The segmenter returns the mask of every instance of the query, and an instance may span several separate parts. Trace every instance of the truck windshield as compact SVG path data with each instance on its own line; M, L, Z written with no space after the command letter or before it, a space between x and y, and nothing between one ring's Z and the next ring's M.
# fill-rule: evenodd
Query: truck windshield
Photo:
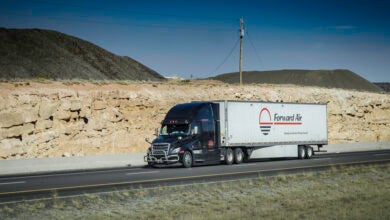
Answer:
M163 125L161 129L161 135L170 135L168 136L175 135L189 135L189 127L191 127L187 124L165 124L167 125Z

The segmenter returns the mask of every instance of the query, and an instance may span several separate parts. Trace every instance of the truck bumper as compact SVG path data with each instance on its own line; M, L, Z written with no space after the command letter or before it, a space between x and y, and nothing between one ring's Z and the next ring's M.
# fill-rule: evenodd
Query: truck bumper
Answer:
M144 156L144 161L149 163L156 164L172 164L180 162L180 158L178 154L164 155L156 155L148 154Z

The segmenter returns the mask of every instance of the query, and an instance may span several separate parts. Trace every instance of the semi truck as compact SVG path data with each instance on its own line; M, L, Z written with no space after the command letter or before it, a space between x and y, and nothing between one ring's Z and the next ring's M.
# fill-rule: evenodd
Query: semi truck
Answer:
M144 139L150 144L144 159L150 167L159 164L173 164L178 163L187 168L197 165L204 165L225 163L229 165L234 163L239 164L254 158L289 158L310 159L316 151L320 151L322 146L327 144L327 104L244 101L243 101L201 101L179 104L170 109L161 123L161 129L156 129L156 137L151 143L148 138Z

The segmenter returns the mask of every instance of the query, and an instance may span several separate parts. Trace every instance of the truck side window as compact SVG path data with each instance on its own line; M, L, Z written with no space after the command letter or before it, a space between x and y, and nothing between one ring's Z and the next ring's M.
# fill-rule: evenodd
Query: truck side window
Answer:
M215 133L214 128L215 130L215 127L212 113L210 105L207 105L200 110L197 116L197 122L198 120L201 124L204 142L204 145L206 145L209 147L214 147L215 137L214 138Z

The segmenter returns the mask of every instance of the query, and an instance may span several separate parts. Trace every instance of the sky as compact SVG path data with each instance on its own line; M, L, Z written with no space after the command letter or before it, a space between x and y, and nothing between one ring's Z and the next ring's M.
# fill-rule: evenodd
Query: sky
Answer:
M89 41L117 55L128 56L144 64L165 76L175 76L185 78L203 78L229 72L237 72L239 68L239 19L243 16L245 24L245 35L243 39L243 70L312 69L348 69L373 82L390 82L390 0L317 0L313 1L299 0L275 0L259 1L241 0L237 1L224 0L186 0L114 1L60 0L56 1L32 0L28 1L14 0L0 0L0 27L11 28L30 28L51 29Z

